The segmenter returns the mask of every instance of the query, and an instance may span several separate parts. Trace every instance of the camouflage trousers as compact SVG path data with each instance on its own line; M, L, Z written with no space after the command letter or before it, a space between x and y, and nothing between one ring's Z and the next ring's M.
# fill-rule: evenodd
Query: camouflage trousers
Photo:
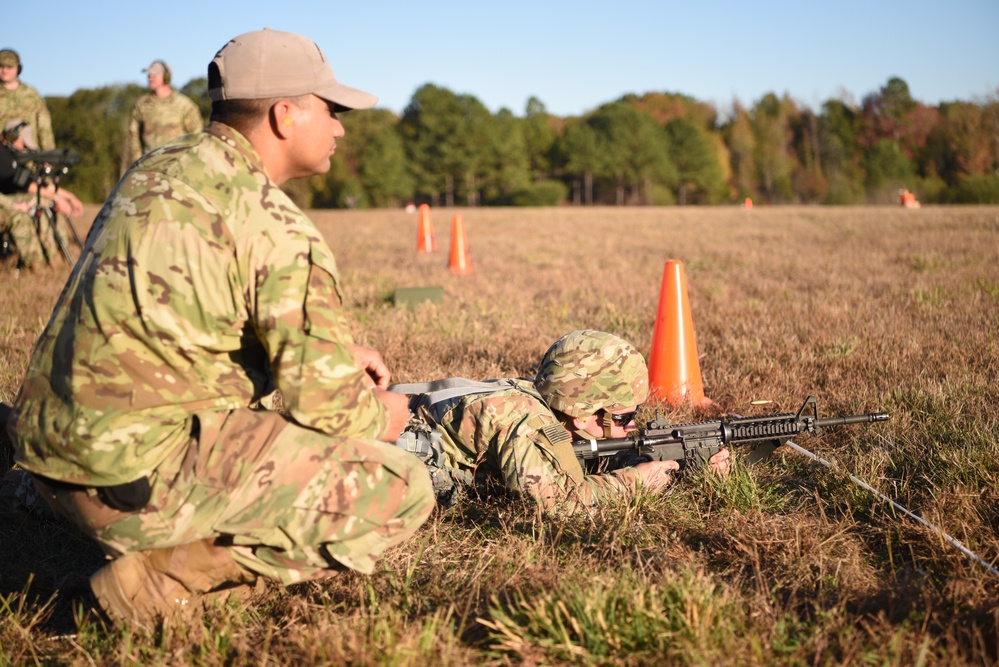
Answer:
M32 216L25 212L6 210L0 210L0 232L5 232L9 234L23 264L28 268L46 264L46 253L39 239ZM47 249L54 248L54 242L47 246ZM51 231L47 230L47 236L51 238Z
M54 485L36 477L36 485L52 506L80 526L113 557L211 539L225 546L239 565L258 575L288 584L327 575L340 564L367 574L373 571L376 558L387 548L408 539L427 519L434 505L434 495L426 468L417 458L388 443L371 440L341 440L295 425L276 412L241 409L230 412L198 413L191 440L149 476L151 492L149 503L136 513L112 509L95 490Z

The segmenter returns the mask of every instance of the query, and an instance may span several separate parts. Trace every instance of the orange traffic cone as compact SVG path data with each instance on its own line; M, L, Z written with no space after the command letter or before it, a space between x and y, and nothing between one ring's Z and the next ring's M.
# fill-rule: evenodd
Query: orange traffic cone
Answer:
M698 407L705 407L711 404L711 400L705 398L696 345L694 328L691 315L683 266L679 260L670 260L666 263L662 281L660 298L649 360L650 392L653 398L676 405L686 400Z
M427 253L437 250L437 245L430 213L430 207L426 203L419 206L418 214L417 253Z
M454 214L452 222L449 267L450 272L460 275L466 275L472 272L468 250L468 248L462 216L459 214Z

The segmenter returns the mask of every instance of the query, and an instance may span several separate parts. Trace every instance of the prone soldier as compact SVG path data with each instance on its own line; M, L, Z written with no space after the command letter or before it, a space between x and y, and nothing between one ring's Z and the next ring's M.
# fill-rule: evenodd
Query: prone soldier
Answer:
M417 416L396 444L420 456L429 466L439 503L453 504L465 486L474 482L498 481L506 490L536 500L547 511L564 514L591 507L604 498L634 493L639 486L654 490L668 485L679 466L676 461L646 461L608 473L585 474L572 448L573 440L623 437L635 428L635 414L648 395L648 369L644 358L632 345L611 333L580 329L561 336L545 353L533 379L517 378L477 382L456 378L421 384L393 385L392 390L411 395L410 406ZM724 449L711 458L712 469L725 474L729 466L729 451Z

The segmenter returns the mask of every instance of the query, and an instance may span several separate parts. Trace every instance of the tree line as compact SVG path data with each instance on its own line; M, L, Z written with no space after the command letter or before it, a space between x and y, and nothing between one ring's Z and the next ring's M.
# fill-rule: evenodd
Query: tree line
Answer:
M912 189L923 203L999 203L999 94L979 102L957 101L930 106L914 99L905 80L893 77L859 103L831 98L817 111L770 92L747 108L738 103L723 117L713 105L676 93L630 94L580 116L560 117L548 113L542 101L531 97L521 117L504 108L493 114L475 97L431 84L421 86L400 116L383 108L341 115L347 132L329 174L287 183L287 191L303 208L396 207L411 202L441 206L660 205L727 204L751 198L757 203L846 205L896 202L900 188ZM132 84L80 90L67 97L47 97L59 148L74 148L82 157L64 181L85 201L102 202L122 172L128 117L144 87ZM194 79L180 89L197 103L207 121L210 109L205 78Z

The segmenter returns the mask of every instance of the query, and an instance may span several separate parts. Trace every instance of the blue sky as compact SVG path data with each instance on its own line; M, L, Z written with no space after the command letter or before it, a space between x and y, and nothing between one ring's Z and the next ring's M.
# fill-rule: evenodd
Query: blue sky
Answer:
M19 51L25 68L21 78L45 95L67 95L78 89L128 82L144 84L143 68L159 57L171 64L176 84L201 76L213 55L230 37L267 26L309 36L326 52L340 81L378 94L381 107L401 112L419 87L427 82L476 97L494 112L504 107L522 116L528 97L537 96L554 115L578 115L628 93L667 92L684 94L726 110L735 99L748 106L770 91L816 109L829 98L860 99L880 88L893 75L905 79L914 98L931 105L950 100L980 101L999 94L999 0L952 0L948 2L877 0L815 3L804 0L685 2L658 0L462 2L433 1L229 1L124 3L86 0L38 2L18 1L4 7L2 45Z

